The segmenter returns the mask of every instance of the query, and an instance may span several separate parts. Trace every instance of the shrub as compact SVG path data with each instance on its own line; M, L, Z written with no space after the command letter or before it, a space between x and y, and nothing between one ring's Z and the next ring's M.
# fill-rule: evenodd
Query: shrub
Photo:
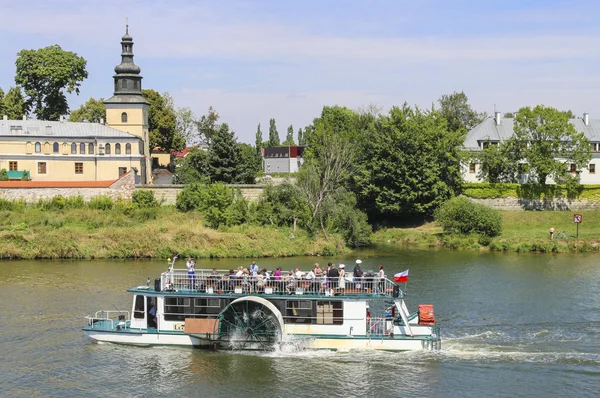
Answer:
M113 208L115 204L113 200L109 197L107 196L99 195L99 196L92 197L88 203L88 208L98 210L109 210Z
M31 180L29 171L25 170L22 172L22 176L21 180L24 181L29 181Z
M208 185L193 183L186 186L177 197L176 204L177 209L181 211L198 211L202 214L207 225L213 228L217 228L221 225L238 225L244 223L247 218L248 205L246 200L242 197L239 191L229 187L222 183L206 184Z
M132 194L132 202L138 207L143 208L156 207L160 205L159 201L156 200L154 192L150 190L135 190Z
M0 181L8 181L9 178L6 169L1 169L0 172Z
M502 219L499 211L483 205L475 203L463 196L450 199L437 209L435 213L435 220L441 225L445 232L465 234L475 233L491 237L500 235L502 227Z

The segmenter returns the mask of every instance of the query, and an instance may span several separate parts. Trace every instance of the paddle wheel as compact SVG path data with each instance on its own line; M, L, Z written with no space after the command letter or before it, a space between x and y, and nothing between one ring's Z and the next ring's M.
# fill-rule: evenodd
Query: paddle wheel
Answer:
M233 301L226 307L222 311L219 316L219 334L218 338L222 346L226 348L240 349L270 350L282 340L283 319L279 310L271 302L259 297L250 296L240 298Z

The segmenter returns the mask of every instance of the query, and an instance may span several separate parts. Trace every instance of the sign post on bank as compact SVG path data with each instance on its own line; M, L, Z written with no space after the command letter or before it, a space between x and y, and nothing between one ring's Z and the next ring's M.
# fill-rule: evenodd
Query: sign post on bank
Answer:
M576 225L576 238L578 238L578 234L579 224L583 223L582 222L582 215L580 214L574 214L574 222Z

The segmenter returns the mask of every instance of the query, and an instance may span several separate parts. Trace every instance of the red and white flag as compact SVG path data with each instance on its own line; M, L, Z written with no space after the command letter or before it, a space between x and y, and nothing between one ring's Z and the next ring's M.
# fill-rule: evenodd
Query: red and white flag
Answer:
M402 283L406 283L408 280L408 274L409 270L405 270L405 271L398 273L394 275L394 282Z

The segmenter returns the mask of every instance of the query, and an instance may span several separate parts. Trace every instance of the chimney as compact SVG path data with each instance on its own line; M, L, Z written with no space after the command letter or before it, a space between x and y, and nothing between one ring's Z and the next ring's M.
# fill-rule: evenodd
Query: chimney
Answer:
M27 116L25 115L24 114L22 120L26 121L27 120Z
M100 124L103 125L105 124L105 122L104 118L101 118L100 120Z
M495 123L498 127L500 125L501 117L501 116L500 112L495 112L495 118L494 116L495 122Z
M585 126L589 126L589 113L585 112L584 111L583 117L583 121L585 125Z
M63 123L64 123L64 117L62 114L60 117L60 122Z
M6 121L8 120L8 116L7 115L3 115L3 120Z

